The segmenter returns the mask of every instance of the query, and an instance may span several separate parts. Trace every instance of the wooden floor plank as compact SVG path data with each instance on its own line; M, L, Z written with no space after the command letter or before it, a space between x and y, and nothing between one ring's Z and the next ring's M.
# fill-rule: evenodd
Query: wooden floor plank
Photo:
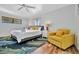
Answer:
M73 54L78 53L78 52L75 47L76 46L73 46L65 50L63 50L49 43L46 43L40 47L33 52L31 53L34 54Z

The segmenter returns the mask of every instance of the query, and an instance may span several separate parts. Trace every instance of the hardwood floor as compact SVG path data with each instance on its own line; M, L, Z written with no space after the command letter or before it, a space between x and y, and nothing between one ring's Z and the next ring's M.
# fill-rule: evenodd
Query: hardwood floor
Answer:
M76 48L77 47L73 46L65 50L63 50L47 42L46 43L37 49L33 52L31 53L34 54L78 54L79 53Z

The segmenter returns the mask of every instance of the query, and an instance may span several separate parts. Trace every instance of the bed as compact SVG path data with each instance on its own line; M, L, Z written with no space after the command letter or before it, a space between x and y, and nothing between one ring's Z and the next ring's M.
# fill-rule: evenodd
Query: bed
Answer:
M42 36L42 35L41 31L37 30L24 30L26 31L18 30L14 30L9 33L11 33L11 37L17 40L18 43L24 42L24 41L32 39L38 37Z

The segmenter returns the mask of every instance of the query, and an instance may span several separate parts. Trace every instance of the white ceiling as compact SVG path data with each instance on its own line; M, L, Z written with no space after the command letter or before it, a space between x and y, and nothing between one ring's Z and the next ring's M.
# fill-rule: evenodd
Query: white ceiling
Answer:
M31 5L36 7L36 9L28 9L34 12L28 13L24 8L19 11L18 10L18 9L20 6L16 4L0 4L0 10L1 12L5 12L10 14L18 16L23 17L35 16L44 14L49 12L52 11L56 10L63 7L68 6L68 4L40 4L42 5L38 4L31 4Z

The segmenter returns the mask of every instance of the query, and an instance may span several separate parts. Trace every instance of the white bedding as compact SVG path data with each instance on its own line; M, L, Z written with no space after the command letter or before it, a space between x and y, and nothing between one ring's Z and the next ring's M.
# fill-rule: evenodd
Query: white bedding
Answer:
M19 30L13 30L12 32L11 30L11 35L15 36L17 41L18 41L19 44L22 40L22 39L31 37L39 35L41 35L41 31L37 30L27 30L23 31Z

